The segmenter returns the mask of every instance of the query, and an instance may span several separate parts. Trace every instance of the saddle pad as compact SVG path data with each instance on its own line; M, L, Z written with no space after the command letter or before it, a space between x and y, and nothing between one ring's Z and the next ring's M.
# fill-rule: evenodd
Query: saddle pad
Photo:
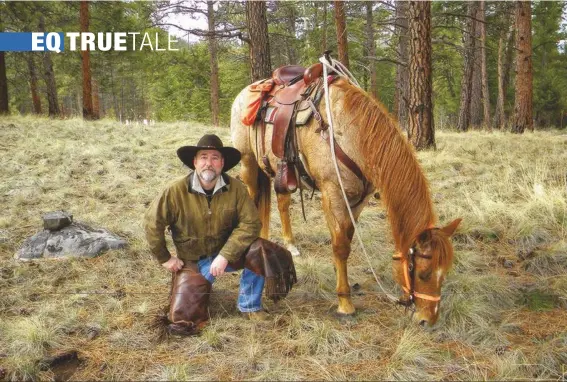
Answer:
M296 122L297 126L305 125L308 123L313 112L311 108L305 108L307 109L297 111ZM265 122L270 124L274 123L275 118L278 108L270 106L267 110L265 118Z

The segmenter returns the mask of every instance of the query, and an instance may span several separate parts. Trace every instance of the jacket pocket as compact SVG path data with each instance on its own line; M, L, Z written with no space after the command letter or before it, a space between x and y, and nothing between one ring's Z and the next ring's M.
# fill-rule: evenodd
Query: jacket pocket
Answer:
M175 239L173 241L177 252L177 256L181 258L188 258L195 257L195 255L199 256L198 254L194 253L197 249L198 239L189 237L191 238Z
M224 232L226 231L230 231L234 228L235 228L238 223L236 213L236 209L224 209L220 212L219 217L219 225L220 231Z

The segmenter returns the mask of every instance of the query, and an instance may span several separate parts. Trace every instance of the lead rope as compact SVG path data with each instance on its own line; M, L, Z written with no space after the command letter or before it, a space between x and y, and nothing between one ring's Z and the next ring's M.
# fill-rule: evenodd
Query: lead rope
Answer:
M356 234L358 240L377 284L389 300L395 303L399 300L396 298L387 291L380 282L372 266L370 259L363 242L352 212L344 187L340 173L335 152L334 139L334 130L330 105L330 97L328 83L327 79L328 73L327 69L330 68L336 72L350 80L354 85L360 88L360 86L350 71L341 63L333 59L330 59L330 65L328 62L328 57L322 56L319 60L323 65L323 80L325 94L326 112L329 126L330 144L332 159L344 200Z

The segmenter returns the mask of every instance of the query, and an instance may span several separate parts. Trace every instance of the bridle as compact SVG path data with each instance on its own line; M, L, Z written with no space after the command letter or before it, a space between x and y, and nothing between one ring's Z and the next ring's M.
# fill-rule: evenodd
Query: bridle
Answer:
M423 254L416 250L415 245L410 248L406 256L404 256L400 253L393 255L393 260L400 260L404 277L404 282L402 285L403 290L408 294L409 298L408 300L399 299L398 304L406 306L408 308L415 304L415 298L418 298L430 301L439 302L441 299L440 295L435 296L415 291L415 257L418 257L428 259L432 259L431 255Z

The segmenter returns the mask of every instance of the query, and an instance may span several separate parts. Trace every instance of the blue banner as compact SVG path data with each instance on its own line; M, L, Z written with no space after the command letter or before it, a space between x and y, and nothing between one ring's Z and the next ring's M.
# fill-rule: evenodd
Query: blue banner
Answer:
M0 51L48 51L59 52L64 51L64 32L49 32L45 33L37 32L5 32L0 34Z

